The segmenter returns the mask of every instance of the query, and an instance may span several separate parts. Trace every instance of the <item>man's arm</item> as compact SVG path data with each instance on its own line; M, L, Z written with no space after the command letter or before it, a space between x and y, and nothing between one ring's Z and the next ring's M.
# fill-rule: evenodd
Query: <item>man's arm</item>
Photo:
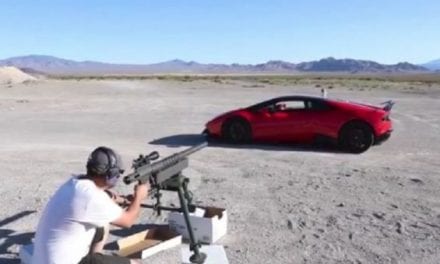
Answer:
M146 182L145 184L139 184L135 186L134 195L133 201L131 203L128 207L122 214L119 218L112 222L111 224L121 227L128 228L132 226L135 222L139 216L141 208L141 204L143 200L147 197L149 188L149 186Z
M130 204L133 200L133 195L129 195L127 196L123 195L119 195L116 193L108 189L105 191L112 200L117 204L124 207Z

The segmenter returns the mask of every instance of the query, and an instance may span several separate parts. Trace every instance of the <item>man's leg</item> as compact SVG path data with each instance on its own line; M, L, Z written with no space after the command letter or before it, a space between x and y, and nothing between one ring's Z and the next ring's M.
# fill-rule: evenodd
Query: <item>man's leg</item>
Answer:
M107 226L96 228L96 232L91 244L90 251L90 253L102 253L103 249L108 237L109 233L109 227L107 224Z
M117 256L104 255L100 253L93 253L83 258L79 264L104 264L102 263L109 264L142 264L141 260L137 259L131 259L123 257Z
M126 261L130 263L131 264L142 264L141 260L137 259L131 259L129 260L124 258L113 256L109 256L103 255L101 254L103 250L105 244L108 238L109 234L109 226L103 226L105 227L98 228L97 227L96 232L91 244L90 253L89 257L91 262L92 263L96 262L97 259L106 261L106 263L126 263Z

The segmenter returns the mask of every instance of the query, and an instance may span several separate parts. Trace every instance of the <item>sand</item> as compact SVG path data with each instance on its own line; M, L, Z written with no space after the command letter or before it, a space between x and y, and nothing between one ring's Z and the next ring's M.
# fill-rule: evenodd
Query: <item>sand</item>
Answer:
M332 150L295 147L213 145L191 156L187 174L191 179L190 187L195 194L195 202L228 208L229 214L229 233L218 242L225 246L230 263L437 263L440 258L440 204L439 200L440 136L440 92L439 86L418 84L408 91L397 84L388 89L365 87L335 87L329 91L329 96L375 104L391 99L397 102L392 112L395 130L390 140L360 155L339 153ZM88 153L98 145L107 145L119 151L127 165L137 154L158 150L164 157L204 139L199 135L207 121L223 111L251 104L270 97L297 93L319 95L320 89L313 85L254 85L233 80L222 84L205 81L184 82L147 80L143 81L62 81L47 80L27 85L17 84L11 89L0 86L0 163L2 184L0 195L3 199L0 212L0 263L18 263L17 254L19 245L30 241L45 204L56 189L73 173L83 172ZM150 210L144 210L139 223L130 230L112 230L112 240L141 229L148 223L163 223L167 216L155 217ZM143 263L177 263L180 249L174 249L147 259ZM129 192L134 187L121 184L116 189L121 192ZM177 204L177 198L172 194L164 198Z
M36 80L36 78L30 75L25 73L19 69L15 67L7 66L3 66L5 67L0 67L0 85L5 84L15 84L27 82Z

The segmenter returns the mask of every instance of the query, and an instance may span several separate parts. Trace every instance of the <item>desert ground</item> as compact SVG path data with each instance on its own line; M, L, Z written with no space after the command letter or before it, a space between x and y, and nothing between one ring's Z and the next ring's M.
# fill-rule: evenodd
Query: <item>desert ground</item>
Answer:
M108 79L49 79L18 84L0 84L0 155L1 181L0 194L2 198L0 214L0 263L19 263L18 256L19 245L30 242L45 204L56 189L74 173L84 172L88 154L97 146L104 145L114 148L121 154L127 167L138 154L158 150L163 157L205 140L200 134L206 121L227 110L249 105L274 96L297 94L319 95L321 87L327 88L329 97L353 100L375 104L391 99L397 101L391 115L395 130L388 141L359 155L341 153L333 149L293 146L257 145L234 146L223 144L211 145L190 157L190 168L185 171L191 179L190 187L194 194L196 203L228 208L228 233L217 244L224 245L230 263L425 263L438 263L440 258L440 173L440 86L438 82L423 82L372 80L368 79L327 81L320 79L302 79L291 82L232 78L210 79L153 78L144 80ZM145 209L137 225L130 230L112 230L112 241L154 223L166 223L166 212L158 218L151 210ZM180 250L175 248L146 259L143 263L178 263ZM116 189L122 194L132 191L133 186L125 186L121 181ZM170 193L165 200L177 204L177 197Z

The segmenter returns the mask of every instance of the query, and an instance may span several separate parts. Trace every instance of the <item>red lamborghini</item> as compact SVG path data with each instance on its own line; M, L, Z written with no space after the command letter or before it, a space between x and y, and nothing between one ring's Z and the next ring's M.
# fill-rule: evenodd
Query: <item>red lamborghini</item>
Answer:
M220 115L207 123L204 133L213 138L221 138L233 143L270 142L311 143L319 139L330 139L338 144L343 150L354 153L360 153L366 151L371 145L376 144L389 138L392 131L392 123L390 119L390 111L394 103L390 101L385 102L382 107L316 97L304 96L286 96L272 99L244 108L228 112Z

